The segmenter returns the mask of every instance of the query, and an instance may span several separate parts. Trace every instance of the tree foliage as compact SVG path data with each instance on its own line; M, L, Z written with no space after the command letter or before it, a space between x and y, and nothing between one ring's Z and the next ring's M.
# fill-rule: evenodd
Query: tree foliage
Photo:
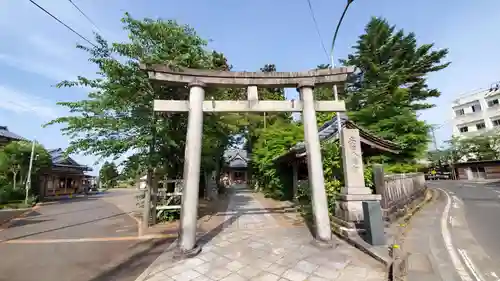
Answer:
M105 188L112 188L116 187L119 174L115 163L106 161L101 168L99 172L99 179Z
M467 161L474 161L495 160L500 159L500 134L496 131L492 131L488 133L464 138L455 137L448 141L449 147L441 152L442 158L446 160L446 162L451 163Z
M0 149L0 201L19 199L24 198L25 190L24 185L26 182L29 172L29 166L32 148L32 143L27 141L13 141ZM51 157L42 145L36 144L34 150L34 157L32 162L31 177L36 178L40 171L51 167Z
M128 159L132 166L151 167L162 167L169 177L176 178L182 176L182 169L187 121L187 115L175 113L153 114L153 99L186 99L188 92L187 87L177 87L153 84L149 80L147 74L139 68L139 63L152 64L165 64L172 68L187 67L193 68L225 70L231 68L222 54L204 49L207 42L198 36L192 28L172 20L135 19L127 13L122 20L124 28L129 34L129 42L117 42L111 44L96 34L97 47L77 46L89 55L89 61L98 66L97 78L80 77L75 81L62 81L57 87L86 87L91 89L86 100L62 102L58 103L68 108L73 114L53 120L49 124L63 124L62 132L72 139L67 153L79 152L105 158L110 157L117 158L127 152L133 152L133 156ZM237 121L235 117L220 118L214 114L206 114L204 122L204 157L203 165L210 163L206 158L212 159L214 153L222 151L228 142L227 138L236 128L230 124ZM231 90L207 90L206 98L220 99L224 97L238 98L242 92Z
M448 53L447 49L433 51L433 44L417 44L415 33L406 33L389 24L386 20L378 18L372 18L365 28L365 33L360 36L357 42L353 47L354 51L343 63L357 68L358 72L350 79L345 99L349 117L359 125L368 129L381 137L401 144L404 149L403 154L399 157L401 161L409 161L423 156L426 150L429 139L428 133L430 128L425 122L418 120L418 111L435 106L426 99L440 96L438 89L429 88L426 82L427 75L445 68L450 64L442 62Z

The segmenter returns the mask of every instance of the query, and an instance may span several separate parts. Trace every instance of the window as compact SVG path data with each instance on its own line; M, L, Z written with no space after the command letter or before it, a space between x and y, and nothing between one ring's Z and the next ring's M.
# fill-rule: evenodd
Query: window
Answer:
M477 131L478 130L480 130L485 128L486 127L484 122L482 123L480 123L476 124Z
M492 120L493 127L494 126L500 126L500 119L496 119L498 120Z
M465 114L464 109L458 109L460 110L455 110L455 112L456 116L460 116Z
M499 100L497 99L492 100L488 101L488 107L492 107L500 105L499 104Z
M481 110L481 106L478 104L474 105L472 107L472 112L480 112Z
M460 126L459 131L462 133L468 132L468 127L466 126L465 127L461 127Z

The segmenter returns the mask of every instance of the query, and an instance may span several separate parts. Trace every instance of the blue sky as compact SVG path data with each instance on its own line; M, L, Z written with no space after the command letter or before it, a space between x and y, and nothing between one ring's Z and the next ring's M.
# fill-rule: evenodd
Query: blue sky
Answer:
M295 71L311 69L319 64L328 62L322 49L309 12L306 0L254 0L250 1L208 0L158 1L74 0L95 22L105 38L111 41L126 40L127 36L121 28L120 17L127 11L137 18L145 17L171 19L188 24L195 28L201 36L212 40L209 47L223 52L236 70L257 70L266 63L275 63L279 71ZM56 105L57 101L83 99L86 95L86 89L56 89L52 86L62 79L70 79L80 75L92 75L95 69L87 60L86 54L74 48L76 42L82 42L79 38L26 0L2 0L0 4L0 112L0 124L9 126L10 130L27 138L35 138L48 148L67 147L68 139L60 134L58 125L47 128L40 127L47 121L67 113L65 109ZM446 1L424 0L419 1L355 0L347 14L336 43L336 58L345 58L371 16L382 16L400 28L415 32L420 43L435 43L437 48L449 48L450 52L448 59L452 64L449 68L429 77L429 85L442 91L442 96L435 100L436 108L422 112L421 118L433 124L445 124L436 132L438 143L450 137L451 129L447 123L451 117L450 101L461 93L489 86L491 82L499 80L500 54L497 50L500 43L496 30L500 24L500 2L494 0L470 1L466 0ZM335 26L345 4L345 0L311 0L325 44L329 47ZM93 26L66 0L37 0L39 4L87 37L92 38ZM93 157L76 155L75 159L80 162L98 168ZM296 95L294 91L287 91L290 96Z

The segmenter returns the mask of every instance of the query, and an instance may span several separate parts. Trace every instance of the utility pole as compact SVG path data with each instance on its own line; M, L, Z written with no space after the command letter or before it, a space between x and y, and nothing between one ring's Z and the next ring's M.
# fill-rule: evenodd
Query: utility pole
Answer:
M29 192L29 191L31 187L31 175L33 160L34 156L34 152L36 140L35 139L32 143L32 146L30 159L28 172L26 184L25 189L25 202L26 206L28 204Z
M435 151L439 151L437 144L436 138L435 135L435 125L431 126L432 137L435 150Z
M335 68L334 53L334 48L339 29L341 25L347 11L349 7L354 0L347 0L347 3L345 7L337 25L336 28L332 42L330 54L330 62L331 68ZM339 146L342 146L341 139L341 123L340 112L334 112L336 113L337 123L337 128L338 134L337 132L339 142ZM335 83L333 86L333 92L335 101L338 101L338 91L337 86Z

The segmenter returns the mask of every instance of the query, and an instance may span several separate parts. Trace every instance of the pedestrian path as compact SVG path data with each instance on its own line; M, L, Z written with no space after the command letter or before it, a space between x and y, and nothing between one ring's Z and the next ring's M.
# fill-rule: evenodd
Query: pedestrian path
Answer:
M213 280L236 281L242 280L283 281L296 281L359 280L370 281L387 280L383 266L374 260L342 241L336 241L337 247L329 249L319 249L311 244L312 237L306 226L286 225L278 222L276 210L272 208L264 208L251 190L240 184L231 193L230 201L226 212L216 214L225 216L225 222L219 227L199 238L203 250L198 256L188 259L178 259L172 245L135 281L170 281L174 280L191 281Z

